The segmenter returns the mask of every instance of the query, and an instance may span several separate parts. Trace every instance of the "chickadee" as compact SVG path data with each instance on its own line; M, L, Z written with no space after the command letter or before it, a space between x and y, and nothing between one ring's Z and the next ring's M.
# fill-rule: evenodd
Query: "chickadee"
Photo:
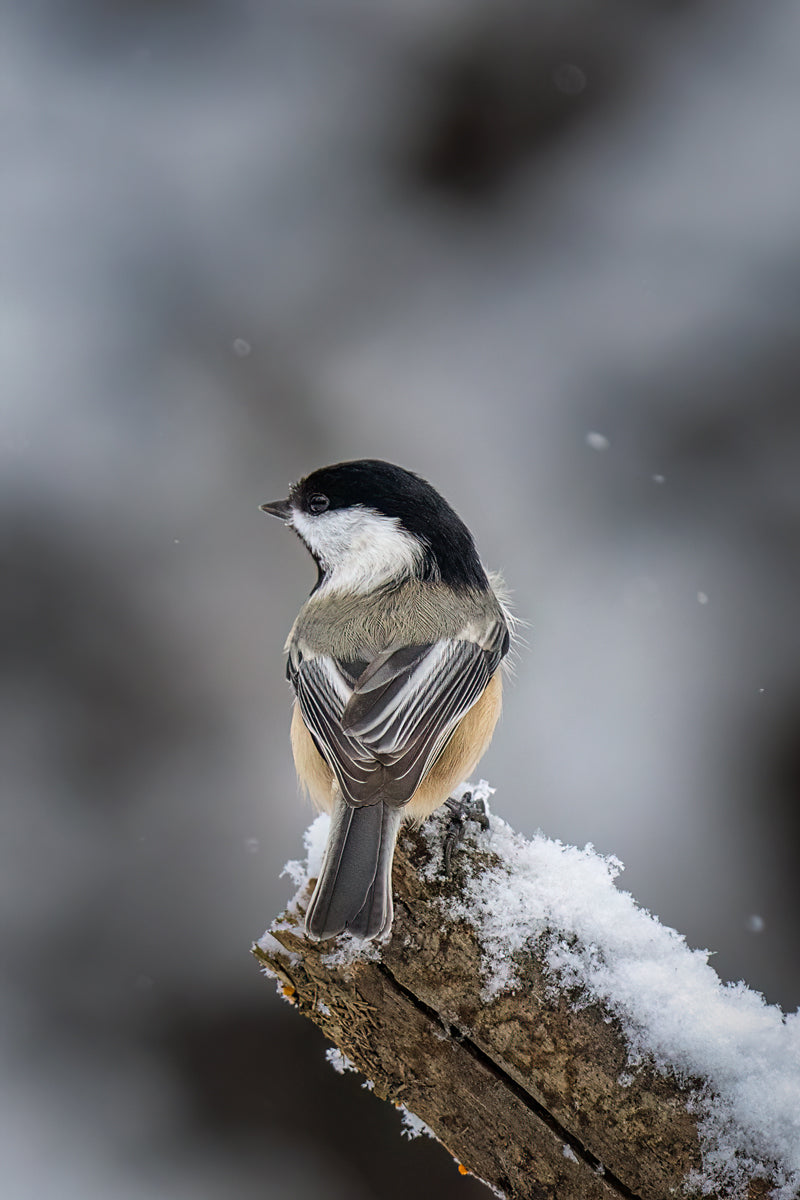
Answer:
M388 931L393 918L391 871L396 840L402 820L427 818L471 774L488 745L501 710L501 661L509 649L508 617L479 560L471 533L445 500L422 477L380 460L361 460L321 468L292 486L288 498L260 506L293 528L318 564L318 582L298 614L287 641L287 674L295 693L290 739L298 778L317 806L331 814L330 830L320 874L306 915L305 928L310 938L327 939L345 930L366 940Z

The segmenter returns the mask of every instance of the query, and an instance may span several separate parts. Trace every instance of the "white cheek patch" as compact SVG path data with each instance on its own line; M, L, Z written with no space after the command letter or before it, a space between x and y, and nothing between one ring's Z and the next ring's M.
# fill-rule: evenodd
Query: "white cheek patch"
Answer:
M321 564L326 576L318 592L333 591L367 592L390 579L413 571L422 557L423 549L418 540L400 527L398 521L368 508L352 507L312 516L297 510L293 511L291 524Z

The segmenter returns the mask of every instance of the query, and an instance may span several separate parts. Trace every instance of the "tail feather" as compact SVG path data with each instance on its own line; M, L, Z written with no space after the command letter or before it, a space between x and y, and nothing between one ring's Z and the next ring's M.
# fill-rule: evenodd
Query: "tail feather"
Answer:
M389 927L392 918L391 871L397 833L402 819L402 811L381 803L353 808L337 795L321 871L306 916L305 927L309 936L323 941L347 929L356 936L367 939L374 937Z
M376 873L363 905L354 919L348 922L347 928L355 936L370 940L390 929L393 919L392 882L392 867L398 831L402 820L402 810L382 804L383 816L380 847Z

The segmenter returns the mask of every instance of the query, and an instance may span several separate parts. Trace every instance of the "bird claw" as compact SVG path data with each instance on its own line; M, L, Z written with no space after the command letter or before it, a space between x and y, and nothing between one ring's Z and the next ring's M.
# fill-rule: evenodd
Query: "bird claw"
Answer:
M450 797L444 802L450 814L445 835L443 850L443 870L445 875L449 876L451 872L452 858L453 853L463 839L465 832L465 823L469 820L475 821L482 830L489 830L490 824L485 802L482 798L475 800L471 791L466 791L460 798Z

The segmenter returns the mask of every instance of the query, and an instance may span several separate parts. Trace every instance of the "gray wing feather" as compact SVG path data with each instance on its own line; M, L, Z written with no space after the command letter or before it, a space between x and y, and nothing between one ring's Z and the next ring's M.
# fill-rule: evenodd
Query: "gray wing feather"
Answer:
M360 938L373 938L390 927L392 920L391 868L403 805L412 797L424 775L442 751L458 722L479 698L508 646L506 625L495 624L481 644L455 638L428 645L387 649L366 665L291 652L287 668L306 726L339 782L324 859L306 917L307 934L323 940L347 929Z
M305 723L313 735L324 756L334 770L344 793L348 794L350 785L363 786L374 772L376 764L372 754L342 728L342 716L344 701L330 685L328 670L323 659L314 659L303 663L293 682Z
M462 641L446 643L435 660L431 654L414 672L405 684L404 693L387 704L382 701L375 703L359 721L349 724L349 732L363 740L376 754L398 755L411 744L425 739L439 727L448 725L455 711L465 712L479 696L490 678L484 651L477 644Z
M484 645L461 639L446 639L432 645L391 648L376 656L353 684L350 666L325 655L290 662L289 671L305 723L335 775L345 800L352 805L373 804L379 799L392 806L406 804L446 744L456 725L481 695L505 649L505 627L498 624L491 629Z

